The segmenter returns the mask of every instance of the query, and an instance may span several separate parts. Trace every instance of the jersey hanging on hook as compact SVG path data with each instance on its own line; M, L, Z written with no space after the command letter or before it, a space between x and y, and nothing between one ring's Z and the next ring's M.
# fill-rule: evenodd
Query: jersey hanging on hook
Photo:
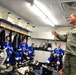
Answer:
M5 29L3 29L0 33L0 43L2 49L2 43L5 39Z

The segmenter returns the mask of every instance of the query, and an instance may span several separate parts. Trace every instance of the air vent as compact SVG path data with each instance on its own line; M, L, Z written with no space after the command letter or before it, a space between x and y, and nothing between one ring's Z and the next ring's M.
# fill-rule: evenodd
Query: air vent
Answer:
M76 1L72 2L65 2L61 3L61 6L64 11L67 10L76 10Z

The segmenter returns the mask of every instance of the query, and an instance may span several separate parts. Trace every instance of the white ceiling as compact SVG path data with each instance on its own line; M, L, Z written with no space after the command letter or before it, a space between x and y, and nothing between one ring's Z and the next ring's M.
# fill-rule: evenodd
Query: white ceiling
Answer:
M39 17L38 17L30 11L26 5L26 0L0 0L0 5L5 8L17 15L31 24L37 26L50 26L46 24L39 19ZM53 15L56 19L58 21L58 25L55 26L72 26L68 24L70 23L67 22L67 20L69 16L72 12L76 11L76 9L69 9L63 10L61 6L61 3L71 1L73 2L74 1L76 2L76 0L39 0L40 1L43 3L49 8Z

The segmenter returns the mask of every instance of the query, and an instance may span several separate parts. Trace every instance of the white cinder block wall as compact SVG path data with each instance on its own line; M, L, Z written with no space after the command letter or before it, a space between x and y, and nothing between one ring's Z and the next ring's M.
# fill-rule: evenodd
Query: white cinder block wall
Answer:
M31 39L28 40L28 44L31 45L32 42L34 42L37 47L39 47L42 42L45 42L48 38L52 44L52 49L54 49L56 47L55 41L52 41L53 40L53 38L49 38L51 34L51 31L54 31L54 30L57 31L58 33L63 35L63 34L66 34L70 30L70 27L56 27L55 29L54 27L37 27L33 29L33 32L31 33ZM56 41L57 43L61 43L63 45L61 46L65 51L66 43L61 41ZM45 39L44 41L43 39ZM39 35L40 32L40 35ZM49 36L47 37L47 36ZM48 35L47 34L48 34ZM47 36L46 35L47 35ZM52 40L51 39L52 39Z
M61 48L65 50L66 44L66 42L58 41L54 41L50 40L50 43L52 43L52 49L53 51L55 47L56 49L57 45L54 43L61 43L61 45L62 43ZM34 39L29 40L31 41L29 45L31 45L32 42L35 43L35 46L39 47L42 42L46 42L46 40Z

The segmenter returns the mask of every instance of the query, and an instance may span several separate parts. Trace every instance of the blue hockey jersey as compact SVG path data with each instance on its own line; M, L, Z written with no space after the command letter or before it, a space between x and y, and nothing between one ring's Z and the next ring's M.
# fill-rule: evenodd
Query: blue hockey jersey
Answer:
M54 56L54 54L59 54L60 58L56 58L58 59L56 61L58 66L59 64L60 66L60 59L61 57L62 58L64 54L64 50L60 48L61 49L55 48L51 55ZM46 63L46 64L50 63L53 59L53 57L49 57Z
M8 42L4 41L2 44L4 51L5 49L7 53L7 57L6 61L7 67L11 62L12 64L13 57L12 59L11 53L13 53L13 48L10 42Z
M29 48L28 55L30 57L34 55L35 54L34 49L31 45Z
M9 52L13 52L13 48L10 42L3 41L5 42L2 43L3 49L4 49L8 52L11 51Z
M28 52L28 44L27 43L25 44L22 42L20 42L18 46L18 50L22 52Z
M64 54L64 50L60 48L61 49L55 48L53 52L52 51L52 55L56 54L60 54L58 55L62 57Z

